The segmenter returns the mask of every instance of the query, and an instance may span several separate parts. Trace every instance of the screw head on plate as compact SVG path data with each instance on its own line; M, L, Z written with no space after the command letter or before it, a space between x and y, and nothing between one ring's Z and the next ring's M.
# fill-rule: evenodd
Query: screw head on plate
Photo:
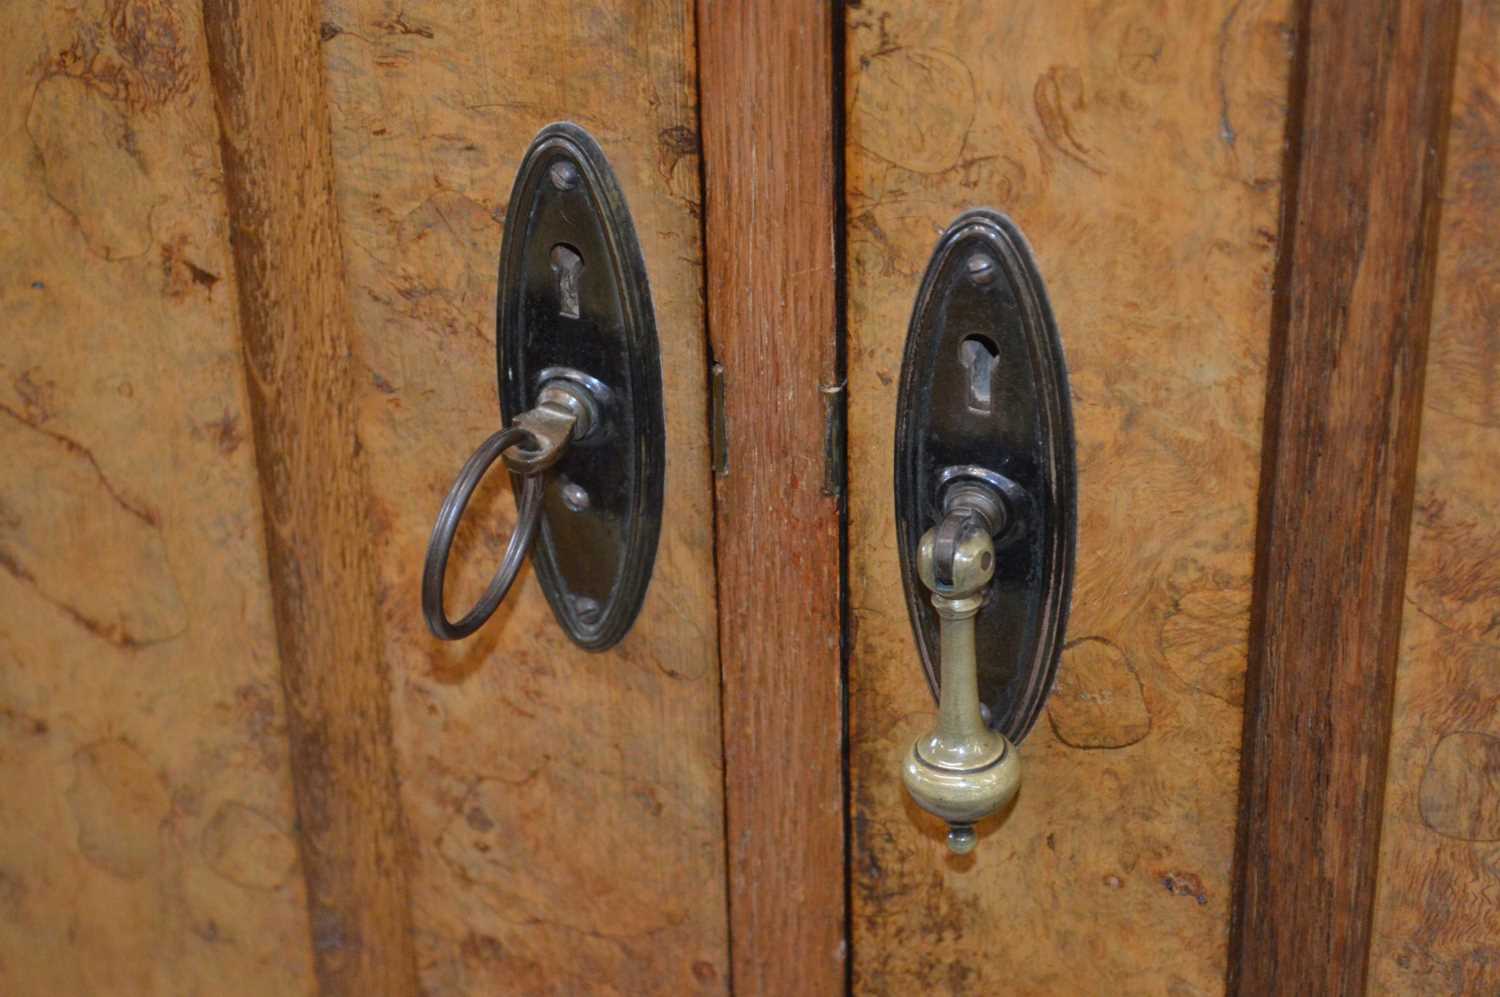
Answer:
M585 511L590 507L591 501L588 492L581 486L576 483L568 483L561 489L561 496L564 504L570 511L577 512Z
M579 177L576 167L572 163L565 161L560 161L553 164L548 171L549 178L554 186L560 190L569 190L577 185Z
M987 253L977 252L968 258L966 266L970 279L975 283L982 286L992 282L998 270L997 261Z
M580 596L575 594L568 597L574 611L579 619L586 624L592 624L599 619L602 608L598 601L586 596Z

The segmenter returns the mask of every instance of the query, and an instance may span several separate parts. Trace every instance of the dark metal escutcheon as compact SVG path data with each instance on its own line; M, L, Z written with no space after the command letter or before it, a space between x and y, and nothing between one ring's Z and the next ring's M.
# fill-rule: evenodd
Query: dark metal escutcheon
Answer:
M942 235L920 287L906 341L898 400L895 459L895 495L900 565L909 611L930 685L936 695L940 663L938 619L915 568L921 535L941 520L942 491L962 481L986 481L1004 496L1008 523L996 538L995 574L987 602L974 621L979 690L990 726L1018 744L1033 726L1054 683L1070 599L1075 550L1076 484L1073 431L1066 368L1053 315L1035 261L1021 233L1005 215L983 209L966 212Z
M642 252L620 188L598 144L576 124L558 123L545 127L529 147L512 190L500 259L497 362L505 423L535 405L543 382L556 377L586 385L601 411L594 429L571 444L548 476L534 558L535 569L558 622L575 642L590 650L604 650L623 638L640 610L652 571L660 531L665 467L665 429L657 334Z

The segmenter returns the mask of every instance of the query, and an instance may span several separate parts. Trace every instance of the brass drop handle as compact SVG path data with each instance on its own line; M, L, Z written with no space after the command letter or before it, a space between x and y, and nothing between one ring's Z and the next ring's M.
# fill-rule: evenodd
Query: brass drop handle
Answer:
M1058 331L1035 258L1015 222L998 212L979 207L965 212L940 236L916 296L903 354L896 411L893 483L898 561L916 649L939 708L936 726L902 759L903 779L916 803L949 823L949 847L961 854L975 848L974 822L1005 808L1017 795L1020 777L1019 746L1038 722L1054 684L1066 630L1075 560L1077 481L1069 383Z
M918 552L918 575L929 591L940 622L940 695L936 727L915 741L903 764L903 781L917 804L949 823L948 846L957 854L969 853L977 842L973 823L1000 810L1015 796L1020 784L1020 760L1016 748L1002 734L989 728L981 712L975 649L975 617L983 606L995 569L994 537L1005 531L1005 505L997 494L977 482L953 489L946 498L944 520L922 537Z

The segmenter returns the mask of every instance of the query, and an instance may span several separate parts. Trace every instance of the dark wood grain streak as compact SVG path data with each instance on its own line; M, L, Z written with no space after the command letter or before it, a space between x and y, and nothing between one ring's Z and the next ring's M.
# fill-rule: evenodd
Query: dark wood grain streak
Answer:
M1247 681L1236 892L1232 913L1228 983L1232 993L1362 994L1365 984L1430 313L1443 155L1458 22L1456 2L1307 4L1302 14L1289 136L1287 183L1268 392L1250 670Z
M320 53L317 5L308 0L282 4L274 16L238 0L207 0L204 15L218 110L255 446L261 482L274 612L287 701L302 858L307 881L313 951L321 990L329 994L407 994L416 992L405 836L392 746L389 691L369 534L368 496L356 428L349 311L334 194L331 143Z
M836 310L833 4L700 3L698 7L709 331L714 356L725 368L728 468L717 480L717 546L733 984L738 993L842 994L845 950L844 840L841 739L839 498L824 493L825 403L820 387L836 384L838 327Z

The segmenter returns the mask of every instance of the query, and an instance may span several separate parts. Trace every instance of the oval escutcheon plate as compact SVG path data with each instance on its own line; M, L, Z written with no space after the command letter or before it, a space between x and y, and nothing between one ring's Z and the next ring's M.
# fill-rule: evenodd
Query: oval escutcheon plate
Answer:
M641 251L621 190L598 144L578 126L562 122L544 127L527 151L512 190L500 259L497 359L502 409L506 422L536 404L543 381L557 376L587 384L600 409L592 431L570 445L549 476L532 562L558 622L576 643L591 650L604 650L622 639L640 610L650 578L659 537L665 469L665 430L657 329Z
M1073 430L1066 367L1050 304L1029 247L1009 218L982 208L965 213L942 235L919 289L906 343L898 399L895 459L895 499L900 566L909 612L929 684L938 693L939 625L928 591L916 575L916 555L922 534L940 520L941 488L947 481L986 472L1003 482L1010 524L996 539L996 569L987 601L974 622L979 691L990 726L1018 744L1032 728L1054 683L1066 623L1074 564L1076 489Z

